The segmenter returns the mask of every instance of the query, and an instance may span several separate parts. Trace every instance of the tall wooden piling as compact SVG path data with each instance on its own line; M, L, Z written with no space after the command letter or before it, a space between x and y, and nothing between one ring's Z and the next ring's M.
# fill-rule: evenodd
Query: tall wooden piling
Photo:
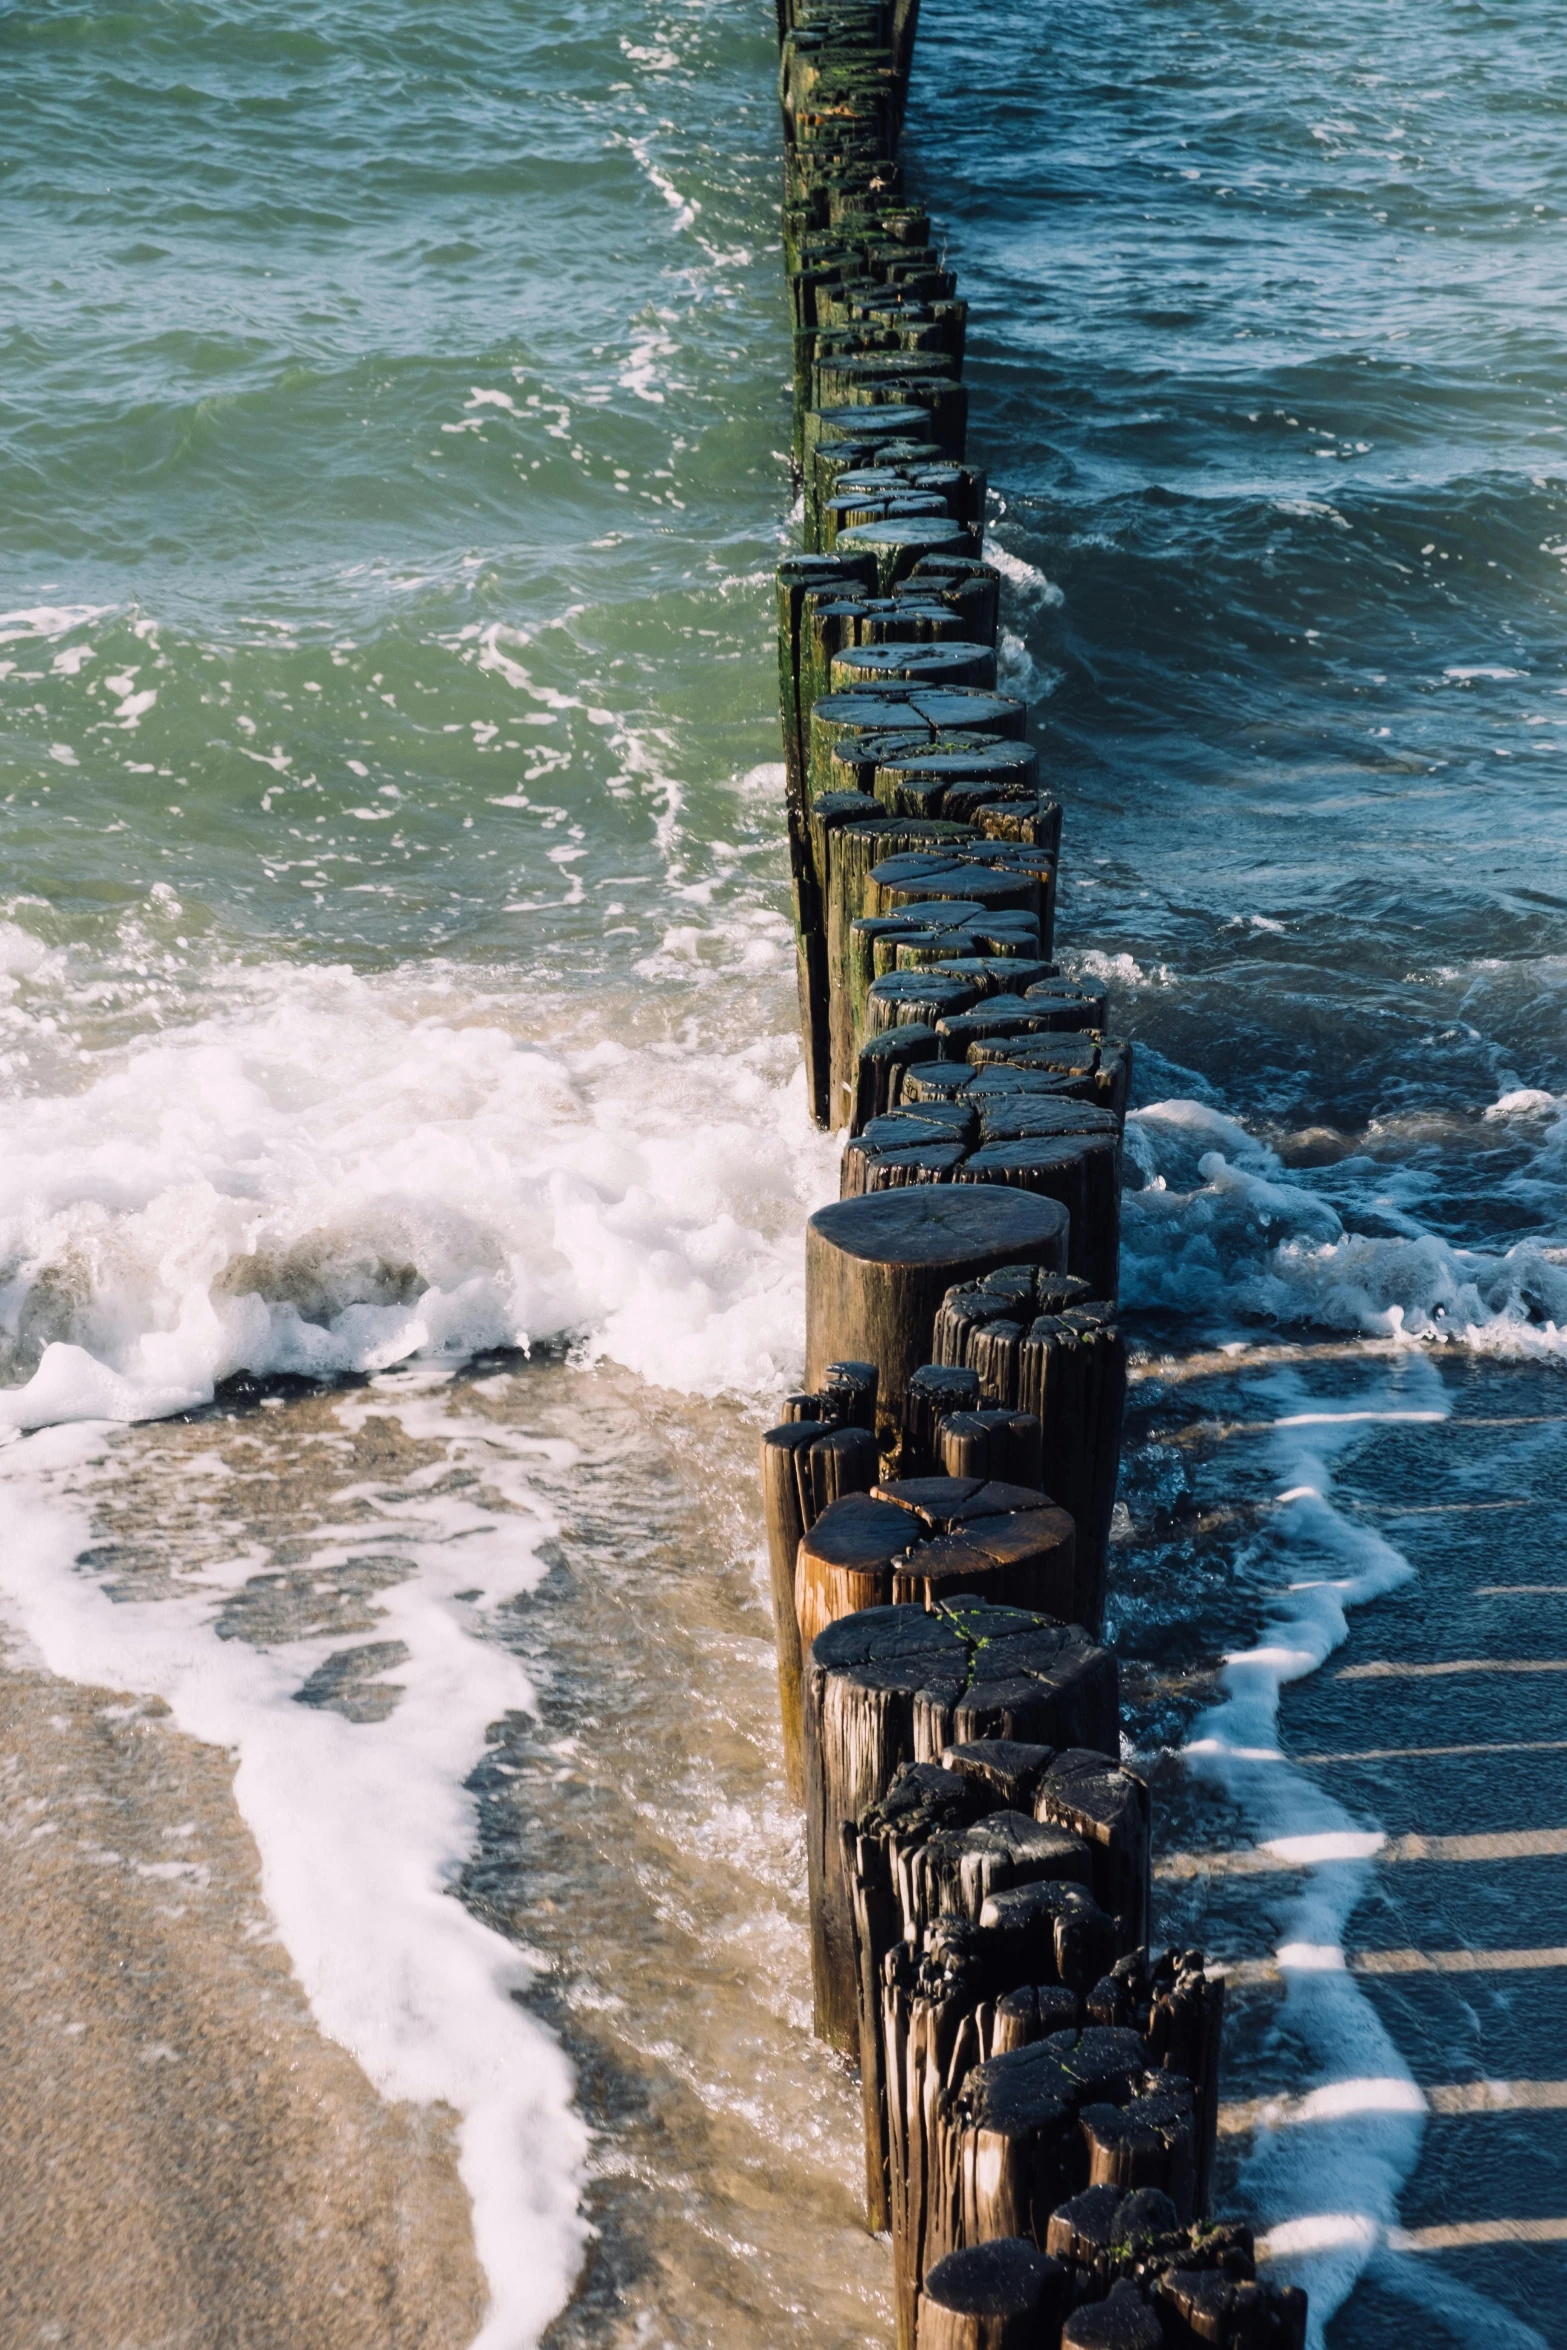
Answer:
M935 1187L847 1200L818 1211L807 1224L807 1380L840 1354L874 1360L880 1371L879 1408L884 1425L898 1418L910 1375L930 1359L936 1314L954 1282L976 1280L1018 1259L1049 1271L1065 1271L1068 1214L1057 1202L998 1187L967 1194Z
M1031 1613L969 1599L930 1613L918 1606L886 1605L846 1617L818 1635L803 1674L807 1844L817 2031L850 2057L859 2047L859 1972L854 1943L852 1894L844 1855L844 1831L885 1794L903 1762L936 1759L946 1745L990 1737L1114 1752L1119 1734L1115 1659L1076 1628Z

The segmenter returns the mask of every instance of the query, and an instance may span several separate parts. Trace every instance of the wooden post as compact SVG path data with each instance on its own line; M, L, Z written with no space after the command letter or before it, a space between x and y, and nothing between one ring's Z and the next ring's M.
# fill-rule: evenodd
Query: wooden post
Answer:
M762 1481L778 1669L786 1783L795 1802L804 1800L800 1718L801 1652L794 1603L795 1560L804 1529L797 1455L829 1431L828 1422L802 1419L770 1430L761 1440Z
M1097 1296L1112 1298L1119 1274L1120 1127L1110 1114L1089 1106L1051 1104L1058 1118L1003 1120L1000 1135L979 1119L973 1132L948 1128L938 1137L920 1130L916 1110L876 1122L875 1132L861 1131L845 1160L841 1188L845 1196L899 1187L911 1182L1004 1183L1054 1199L1067 1209L1070 1220L1068 1267ZM968 1014L951 1010L956 997L975 992L972 984L938 968L897 973L873 983L867 999L868 1029L875 1036L910 1019L934 1028L941 1046L951 1052L954 1031Z
M1170 2350L1205 2350L1206 2345L1220 2345L1222 2350L1305 2350L1308 2300L1303 2289L1256 2282L1243 2255L1222 2265L1177 2264L1164 2272L1154 2285L1154 2302L1166 2328L1164 2339Z
M995 568L975 555L942 551L921 558L910 577L922 585L937 584L959 604L960 609L977 616L968 633L994 643L998 627L1000 578ZM980 516L983 511L983 476L975 477Z
M800 643L800 701L802 741L808 733L810 706L831 688L831 666L840 649L857 641L857 624L869 597L857 584L851 590L836 586L808 593L801 616Z
M831 588L839 592L856 583L868 588L875 578L875 560L872 554L857 558L837 553L830 555L797 555L786 558L777 569L778 626L777 631L781 707L787 783L791 807L803 791L804 760L799 701L801 622L807 596Z
M883 1980L886 1957L904 1937L906 1908L900 1882L901 1853L944 1831L965 1829L983 1808L981 1794L956 1774L927 1762L903 1766L886 1794L851 1831L845 1823L842 1840L852 1899L859 2025L859 2047L866 2162L866 2225L876 2234L890 2227L889 2118L882 2023Z
M823 1381L823 1393L829 1399L836 1424L842 1427L855 1427L874 1433L877 1424L876 1407L880 1374L875 1363L847 1360L828 1365Z
M1043 1489L1042 1431L1036 1416L1004 1410L980 1409L946 1415L937 1428L937 1448L940 1467L945 1474L1017 1481ZM1075 1588L1069 1600L1054 1611L1074 1617Z
M1055 1755L1042 1773L1035 1789L1033 1807L1037 1819L1071 1831L1083 1840L1092 1857L1091 1883L1097 1900L1115 1921L1118 1952L1125 1955L1147 1945L1151 1919L1151 1826L1149 1790L1146 1781L1122 1765L1107 1762L1100 1753L1078 1749Z
M1055 975L1029 982L1026 988L988 1001L951 1031L951 1057L963 1059L974 1041L1009 1040L1057 1034L1105 1033L1107 1008L1104 989L1082 988Z
M1129 2282L1118 2285L1107 2299L1080 2307L1067 2318L1060 2335L1061 2350L1164 2350L1165 2337L1159 2316L1143 2297L1136 2285Z
M1007 1267L987 1281L956 1287L944 1300L933 1328L933 1358L975 1370L986 1405L1029 1412L1041 1421L1044 1489L1071 1515L1078 1532L1077 1589L1072 1618L1097 1631L1103 1618L1109 1540L1116 1490L1126 1386L1126 1345L1108 1303L1091 1301L1082 1283L1074 1298L1057 1288L1042 1287L1034 1270ZM960 1083L959 1100L972 1101L972 1087ZM925 1073L945 1065L931 1058Z
M794 1800L803 1801L800 1706L801 1649L795 1601L796 1561L802 1537L835 1502L852 1493L868 1493L879 1472L879 1454L875 1436L878 1375L874 1365L858 1361L828 1363L818 1391L786 1398L783 1423L761 1439L761 1468L778 1664L786 1782Z
M937 1101L916 1106L905 1102L878 1112L852 1130L840 1173L840 1196L847 1197L875 1188L865 1180L867 1165L882 1152L895 1152L939 1142L950 1142L964 1152L977 1138L977 1121L962 1102ZM879 1030L876 1040L895 1034L908 1023L899 1021L892 1028Z
M971 1412L980 1402L978 1375L966 1367L927 1364L913 1374L905 1391L899 1472L903 1477L934 1478L943 1474L938 1457L938 1428L948 1414Z
M886 1795L843 1839L854 1904L859 1990L859 2041L866 2129L868 2225L889 2226L893 2177L885 2080L904 2081L900 2052L907 2044L910 1987L925 1979L920 1967L888 1970L894 1951L924 1952L956 1917L978 1927L989 1899L1016 1887L1045 1881L1085 1890L1092 1863L1086 1846L1072 1834L1042 1829L1018 1812L1000 1810L981 1817L988 1791L980 1781L927 1763L902 1768ZM1012 1986L1054 1966L1049 1932L1044 1950L1009 1945L1006 1933L992 1929L970 1936L963 1947L975 1960L974 2061L998 2052L1014 2019L1003 2012ZM1082 2021L1077 1996L1068 1992L1049 2029ZM959 1986L948 1966L943 1997L949 2006Z
M850 1490L805 1524L797 1551L793 1594L803 1652L830 1623L869 1607L896 1604L938 1609L967 1597L1047 1612L1072 1586L1072 1529L1070 1519L1037 1490L989 1481L931 1477Z
M874 1432L858 1426L836 1426L811 1445L807 1456L811 1479L812 1513L807 1525L813 1525L831 1506L848 1496L870 1492L879 1471L879 1450Z
M814 449L843 442L865 449L901 440L929 446L929 417L924 409L914 404L883 403L876 405L852 405L809 410L804 419L804 444L807 464Z
M890 1604L893 1563L910 1544L906 1514L894 1506L865 1496L846 1497L825 1513L799 1544L793 1597L802 1655L825 1626L864 1607Z
M917 2289L922 2276L939 2258L965 2245L1011 2236L1027 2237L1056 2257L1056 2245L1046 2241L1053 2210L1084 2182L1087 2164L1077 2116L1089 2102L1125 2103L1141 2084L1147 2067L1143 2049L1134 2031L1061 2031L962 2069L952 2065L948 2093L910 2113L911 2153L901 2201L895 2189L893 2204L895 2305L900 2345L913 2343Z
M1022 2238L1003 2238L947 2254L928 2271L919 2292L916 2350L1042 2350L1056 2341L1069 2306L1070 2276L1065 2267Z
M941 1046L933 1028L907 1022L868 1041L860 1050L856 1067L854 1104L850 1119L850 1135L897 1106L908 1070L937 1055Z
M1191 2227L1198 2125L1192 2084L1160 2060L1151 2012L1100 2020L1108 1984L1077 1995L1109 1924L1081 1888L1082 1844L1067 1837L1062 1858L1011 1866L984 1891L981 1870L1020 1848L1010 1812L970 1820L940 1774L919 1765L905 1772L849 1845L861 1947L862 2017L874 1943L882 1982L879 2070L886 2094L885 2179L893 2235L899 2340L911 2339L918 2278L945 2251L1016 2231L1073 2264L1075 2296L1102 2294L1126 2274L1148 2285L1165 2269L1223 2262L1232 2275L1250 2276L1250 2244L1243 2231ZM1116 1980L1143 1979L1142 1955L1117 1965ZM875 2157L874 2110L867 2095L868 2157Z
M854 1908L869 2225L917 2229L929 2125L921 2083L935 2059L937 2083L955 2084L952 2062L962 2047L973 2064L1083 2023L1080 1992L1100 2024L1141 2027L1145 2067L1168 2063L1167 2047L1153 2035L1155 2001L1145 1964L1136 1956L1101 1984L1093 1981L1126 1921L1103 1914L1104 1894L1124 1900L1126 1868L1108 1866L1101 1819L1079 1806L1074 1816L1090 1835L1058 1827L1046 1795L1064 1785L1080 1795L1092 1769L1108 1783L1123 1776L1143 1798L1141 1856L1146 1880L1146 1792L1106 1756L1069 1751L1057 1758L1046 1745L992 1738L947 1748L939 1770L925 1762L906 1766L843 1842ZM1169 2184L1181 2181L1180 2146L1193 2153L1192 2098L1173 2071L1163 2072L1155 2094L1175 2100L1186 2124L1165 2130ZM975 1928L955 1965L952 1920L968 1920ZM945 1957L894 1962L895 1954L936 1949Z
M874 1036L909 1019L922 1020L941 1031L942 1021L975 1005L981 991L971 980L959 979L942 970L925 967L894 972L874 981L867 995L865 1036Z
M969 736L939 736L891 748L873 770L869 787L893 812L952 814L960 821L970 821L973 810L994 800L1038 800L1038 756L1032 746L1020 740L1007 741ZM1059 808L1052 821L1056 839L1046 844L1054 851L1059 845Z
M1200 1951L1166 1951L1152 1958L1146 1949L1138 1949L1117 1960L1107 1976L1088 1993L1084 2010L1095 2024L1138 2030L1147 2049L1151 2065L1189 2082L1194 2096L1195 2204L1200 2216L1210 2207L1218 2105L1218 2066L1223 2014L1224 1982L1208 1976Z
M944 1768L974 1783L984 1803L1030 1811L1038 1820L1063 1828L1081 1839L1092 1860L1089 1880L1096 1899L1115 1922L1117 1945L1122 1955L1134 1954L1146 1944L1150 1912L1150 1813L1148 1784L1126 1767L1093 1750L1069 1749L1056 1753L1046 1746L984 1740L948 1747L941 1757ZM1128 2021L1137 2003L1131 1988L1118 1995L1105 1988L1115 2012L1098 2017L1102 2021ZM1153 1990L1134 1967L1127 1979L1152 2013Z
M949 365L941 365L944 354L931 354L924 360L899 353L873 354L836 363L833 372L838 397L846 404L916 404L925 412L925 430L945 459L961 462L965 449L968 407L966 386L955 377ZM973 543L960 525L961 537L958 543L967 548ZM950 548L952 539L940 542Z
M808 793L826 792L845 779L833 771L832 759L841 742L861 736L913 731L929 739L951 731L1021 740L1026 728L1026 704L982 687L938 686L911 681L887 681L873 688L825 696L813 706L805 755Z
M933 920L929 927L916 927L906 915L858 918L851 928L850 983L860 995L859 1016L853 1032L859 1042L892 1022L872 1012L873 995L896 1002L917 976L962 982L975 1005L1009 989L1018 976L1051 969L1049 963L1024 951L1022 930L1009 937L998 929L992 935L1001 952L989 953L984 912L978 909L972 921L961 926ZM955 1059L950 1025L943 1030L944 1057ZM955 1005L942 1009L937 1020L951 1023L963 1009ZM977 1109L971 1113L974 1141L982 1139ZM1061 1132L1116 1131L1084 1126L1053 1129ZM985 1134L985 1139L1020 1139L1013 1135ZM860 988L866 965L873 976Z
M887 682L906 682L928 685L994 688L996 680L996 656L990 645L957 641L922 643L875 642L846 647L833 656L831 668L832 691L855 691Z
M1144 2095L1121 2107L1106 2105L1085 2107L1080 2119L1089 2159L1089 2185L1111 2185L1125 2192L1153 2187L1168 2196L1182 2226L1190 2223L1194 2215L1195 2187L1192 2098L1185 2082L1177 2087Z
M1123 1120L1131 1077L1131 1049L1121 1040L1084 1032L974 1041L968 1048L968 1058L978 1067L993 1066L1040 1073L1050 1079L1052 1089L1101 1104Z
M873 869L885 857L917 850L949 851L967 842L966 830L941 821L891 817L872 800L862 820L836 824L826 842L825 910L827 984L829 992L829 1125L845 1124L853 1095L856 1053L853 1017L854 924L861 914Z
M944 1749L941 1766L971 1785L982 1808L1014 1809L1033 1813L1036 1787L1053 1760L1054 1750L1047 1746L1014 1741L982 1740Z
M1039 955L1038 918L1022 910L989 910L975 903L949 899L917 901L885 916L856 916L849 926L846 984L850 995L850 1030L856 1044L864 1041L870 989L875 980L898 970L940 967L953 963L983 963L984 975L975 974L981 995L1006 985L1008 973L1052 969Z
M807 1381L816 1382L828 1362L845 1356L876 1362L880 1372L879 1408L885 1425L898 1426L909 1376L930 1358L934 1319L947 1289L960 1281L974 1282L1005 1265L1027 1261L1051 1273L1064 1270L1068 1217L1058 1203L996 1185L962 1192L947 1186L841 1201L816 1212L807 1225Z
M890 855L872 870L864 912L884 916L917 902L946 899L994 910L1013 908L1027 912L1040 923L1043 907L1039 875L963 855L963 843L955 843L949 851ZM1041 951L1048 952L1041 923Z
M851 1895L842 1846L842 1823L854 1823L885 1793L902 1762L935 1759L944 1746L979 1737L1019 1737L1059 1747L1085 1745L1112 1753L1119 1733L1115 1659L1078 1630L1030 1613L966 1599L932 1612L909 1606L876 1607L841 1619L817 1636L805 1663L804 1702L807 1844L817 2033L852 2057L858 2048L858 2003Z
M953 1172L953 1180L963 1183L1006 1183L1055 1200L1067 1208L1072 1224L1067 1267L1099 1296L1113 1299L1118 1284L1120 1205L1120 1144L1118 1134L1101 1132L984 1141ZM935 1022L940 1037L943 1023Z
M810 598L830 585L841 594L846 588L867 586L874 577L874 562L870 557L808 556L789 557L777 569L779 675L786 777L786 804L800 1012L809 1097L814 1118L824 1124L826 1115L826 1067L824 937L819 891L812 868L805 755L809 702L801 696L802 620Z
M919 422L911 435L885 434L875 439L854 436L809 442L811 416L802 419L802 432L808 439L803 465L804 534L808 545L820 546L830 525L829 511L840 482L852 472L872 467L914 468L942 463L941 452L928 435L928 419L918 411ZM861 418L884 415L889 411L860 408L847 412ZM928 583L920 592L945 594L946 582ZM956 607L961 613L967 608L959 602ZM977 628L965 632L979 637Z
M968 552L972 541L965 525L950 517L890 517L838 534L837 551L841 554L868 553L876 560L879 593L886 595L924 559L941 552Z
M1109 2185L1090 2186L1069 2198L1050 2215L1045 2237L1055 2255L1071 2262L1090 2294L1108 2291L1112 2300L1120 2289L1141 2282L1135 2272L1161 2253L1176 2253L1183 2247L1179 2223L1167 2197L1157 2190L1124 2191ZM1089 2306L1104 2306L1096 2295Z

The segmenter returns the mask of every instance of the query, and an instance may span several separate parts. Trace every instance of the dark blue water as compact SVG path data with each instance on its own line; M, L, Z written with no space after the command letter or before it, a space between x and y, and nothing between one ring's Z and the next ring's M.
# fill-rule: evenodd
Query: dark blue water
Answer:
M1061 593L1020 597L1019 632L1046 699L1043 729L1071 806L1067 880L1072 930L1145 974L1120 1000L1144 1047L1144 1095L1193 1094L1244 1118L1291 1161L1334 1160L1309 1186L1387 1240L1425 1232L1488 1251L1561 1232L1560 1163L1549 1102L1499 1102L1562 1087L1561 961L1567 915L1567 837L1560 824L1567 536L1566 85L1547 67L1554 10L1337 8L1304 19L1266 8L1000 10L931 12L913 110L924 186L948 222L978 319L971 366L977 439L1006 505L998 536ZM1366 1265L1345 1319L1373 1304L1480 1319L1453 1268L1393 1247ZM1479 1282L1482 1311L1560 1318L1557 1279L1531 1253ZM1320 1275L1306 1303L1333 1312Z
M1398 1859L1400 1837L1501 1836L1562 1826L1567 1675L1497 1669L1564 1656L1558 1557L1567 1240L1567 833L1560 814L1567 745L1567 83L1554 62L1564 13L1487 7L1177 8L1111 5L928 11L911 113L917 174L972 298L973 445L997 492L996 540L1013 557L1012 648L1066 805L1064 927L1070 949L1109 974L1140 1057L1125 1279L1147 1354L1134 1401L1116 1602L1137 1734L1159 1780L1170 1846L1223 1851L1310 1837L1310 1865L1168 1881L1166 1918L1236 1963L1228 2096L1284 2099L1274 2123L1226 2139L1228 2188L1293 2259L1335 2350L1401 2340L1559 2342L1567 2119L1546 2091L1502 2107L1503 2084L1561 2081L1559 1858ZM1512 1948L1526 1963L1458 1975L1429 1960Z

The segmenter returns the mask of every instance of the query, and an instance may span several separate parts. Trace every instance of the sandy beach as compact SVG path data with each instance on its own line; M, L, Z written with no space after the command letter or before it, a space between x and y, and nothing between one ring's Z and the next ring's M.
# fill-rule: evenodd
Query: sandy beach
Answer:
M256 1853L232 1798L230 1757L174 1731L163 1706L63 1683L9 1657L0 1676L0 2338L13 2350L215 2350L454 2350L472 2339L486 2303L445 2114L383 2103L349 2054L318 2032L261 1901Z

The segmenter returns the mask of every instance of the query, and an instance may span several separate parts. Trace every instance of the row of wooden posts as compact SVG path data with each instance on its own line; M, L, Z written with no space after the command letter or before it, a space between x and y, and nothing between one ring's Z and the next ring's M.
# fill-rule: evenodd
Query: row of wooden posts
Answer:
M1121 1761L1116 1657L1100 1641L1127 1369L1117 1310L1122 1133L1131 1063L1100 984L1063 977L1053 956L1061 809L1042 777L1023 702L997 689L999 575L983 558L986 480L966 462L965 303L897 162L918 0L778 0L786 150L783 238L794 332L795 456L803 491L804 549L778 567L778 645L801 1017L813 1115L845 1136L840 1197L807 1227L807 1383L761 1443L787 1779L806 1816L816 2031L860 2069L869 2227L892 2235L898 2350L1159 2350L1304 2344L1305 2296L1258 2280L1250 2231L1211 2218L1223 1990L1199 1954L1151 1944L1149 1790Z

